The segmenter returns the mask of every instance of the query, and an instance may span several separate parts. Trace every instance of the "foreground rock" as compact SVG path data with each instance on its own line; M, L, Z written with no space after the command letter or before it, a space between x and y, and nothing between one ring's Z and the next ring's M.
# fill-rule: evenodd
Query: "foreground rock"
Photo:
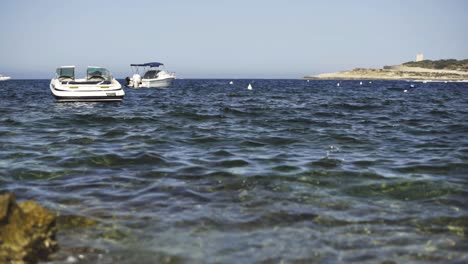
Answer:
M56 231L56 218L54 214L39 205L33 201L27 201L17 204L15 200L15 196L11 192L0 196L0 263L36 263L41 260L47 260L48 256L58 248L55 237Z

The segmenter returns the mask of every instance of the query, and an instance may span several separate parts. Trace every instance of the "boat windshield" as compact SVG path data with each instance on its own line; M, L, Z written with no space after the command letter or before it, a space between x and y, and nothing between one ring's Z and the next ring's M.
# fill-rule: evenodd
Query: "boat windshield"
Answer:
M73 79L75 78L75 74L74 72L75 68L73 67L60 67L62 68L57 68L56 73L57 77L60 79L64 79L69 78Z
M107 69L98 67L88 67L87 70L87 80L101 80L110 81L112 80L112 76L110 72Z
M157 70L150 70L148 71L144 74L143 79L154 79L158 78L158 73L161 71Z

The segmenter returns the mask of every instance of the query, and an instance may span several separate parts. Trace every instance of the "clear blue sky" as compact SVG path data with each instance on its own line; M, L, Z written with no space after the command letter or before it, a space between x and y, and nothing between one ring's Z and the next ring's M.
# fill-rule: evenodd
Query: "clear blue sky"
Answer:
M182 78L297 78L308 74L349 69L356 67L379 67L414 60L416 53L424 53L427 59L453 58L468 59L468 0L316 0L163 0L97 0L60 1L48 0L0 0L0 73L17 78L51 78L56 67L62 65L75 65L83 68L90 64L106 67L117 77L124 77L132 73L128 64L155 61L165 62L167 70L175 71Z

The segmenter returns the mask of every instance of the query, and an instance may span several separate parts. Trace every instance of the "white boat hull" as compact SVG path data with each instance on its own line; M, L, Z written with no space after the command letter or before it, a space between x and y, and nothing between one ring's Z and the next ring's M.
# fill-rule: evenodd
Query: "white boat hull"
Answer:
M55 98L59 102L87 102L110 101L122 101L125 94L120 84L114 79L110 85L81 85L77 84L65 85L56 79L52 79L50 84L50 88L51 92Z
M171 85L171 84L174 79L175 78L168 78L164 79L142 79L141 82L140 87L151 88L165 88Z
M6 76L0 76L0 81L5 81L10 79L10 77Z

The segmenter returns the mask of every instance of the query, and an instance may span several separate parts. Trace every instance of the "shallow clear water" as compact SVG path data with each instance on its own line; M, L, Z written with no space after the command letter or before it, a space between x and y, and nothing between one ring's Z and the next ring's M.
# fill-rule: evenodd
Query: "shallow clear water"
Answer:
M269 263L273 262L298 263L376 263L388 260L403 263L459 263L468 261L468 83L421 83L412 88L408 82L377 82L342 81L338 88L335 81L271 80L254 80L251 91L245 89L251 80L212 80L177 80L170 89L127 89L123 103L55 103L48 89L48 80L13 80L0 83L0 192L13 191L19 200L33 199L62 215L75 214L99 221L97 225L89 228L70 228L61 230L58 237L61 248L54 261L59 264L74 255L81 263Z

